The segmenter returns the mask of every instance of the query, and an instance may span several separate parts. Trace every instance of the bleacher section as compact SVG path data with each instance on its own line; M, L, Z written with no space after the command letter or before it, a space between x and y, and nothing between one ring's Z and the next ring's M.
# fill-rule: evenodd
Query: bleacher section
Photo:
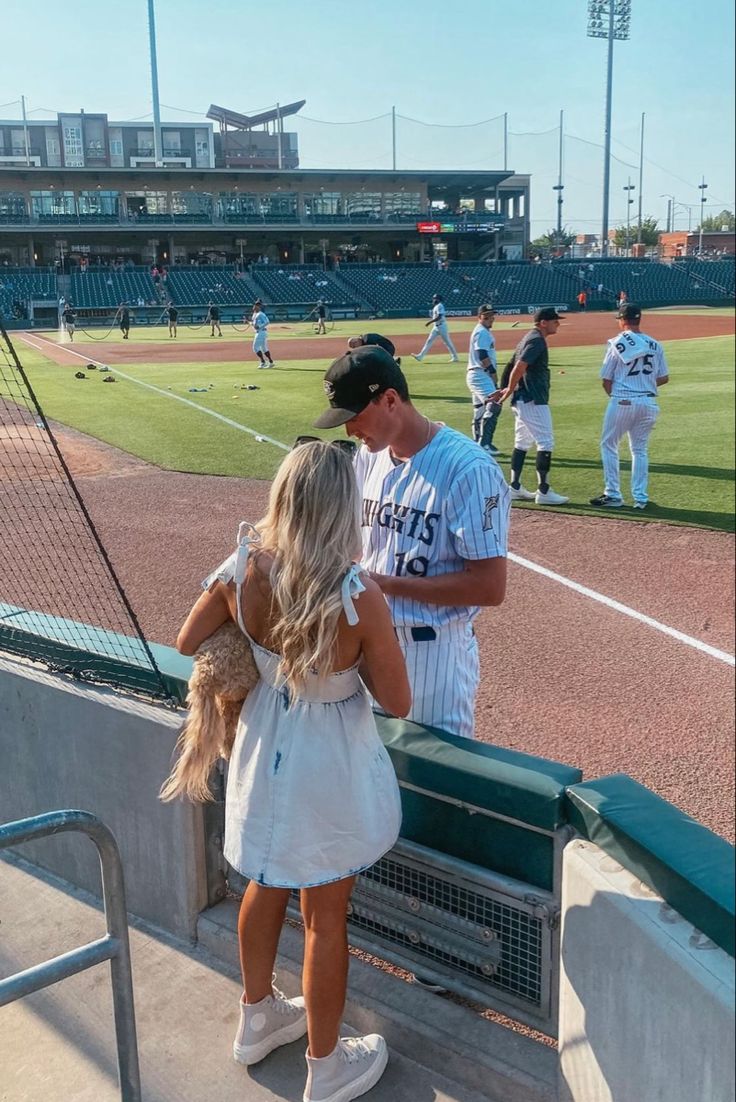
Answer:
M29 306L32 301L56 302L57 298L56 274L41 270L2 267L0 271L0 313L4 318L27 317L29 313Z
M725 297L733 297L736 290L736 259L715 261L709 261L685 259L674 263L673 267L679 270L689 281L690 289L693 294L703 298L721 299Z
M251 276L262 289L261 295L266 303L305 304L312 306L320 299L330 304L358 304L361 295L354 291L347 280L343 280L315 265L303 265L280 268L268 265L258 265L251 269Z
M596 308L609 304L613 295L622 290L626 292L629 300L650 306L693 303L724 300L733 290L733 264L726 261L717 262L685 260L670 264L648 259L635 260L620 259L552 261L552 266L567 274L579 289L587 288L589 307ZM723 280L724 287L719 287L717 276ZM700 273L700 282L694 276L696 271ZM600 285L604 288L602 292L597 292ZM730 286L730 292L724 288Z
M263 291L248 276L234 272L232 268L209 267L178 268L169 270L167 282L168 294L177 305L206 305L211 301L219 305L247 306L252 304L255 298L263 296Z
M77 309L88 309L112 307L116 308L125 301L132 306L138 305L141 298L146 306L159 305L165 298L164 289L158 290L148 271L103 269L102 271L73 272L71 276L70 300Z

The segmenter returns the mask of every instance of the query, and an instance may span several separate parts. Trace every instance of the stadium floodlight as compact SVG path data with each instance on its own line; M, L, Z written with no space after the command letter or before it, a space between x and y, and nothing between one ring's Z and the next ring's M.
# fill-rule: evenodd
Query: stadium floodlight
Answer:
M604 151L603 207L601 241L601 256L607 255L608 250L609 201L610 197L611 125L613 60L613 44L615 40L624 41L630 37L630 28L632 0L588 0L588 20L587 37L606 39L608 43L606 110L605 116Z
M701 202L701 209L699 233L698 254L702 254L703 230L703 222L705 214L705 205L707 201L705 192L708 187L703 176L701 179L701 183L698 187L701 193L700 204Z

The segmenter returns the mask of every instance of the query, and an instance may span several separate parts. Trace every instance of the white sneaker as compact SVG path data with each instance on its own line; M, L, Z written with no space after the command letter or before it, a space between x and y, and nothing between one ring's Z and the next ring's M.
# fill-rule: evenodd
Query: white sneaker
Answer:
M274 987L273 994L254 1004L246 1004L240 999L240 1024L233 1046L233 1054L236 1061L247 1066L257 1063L276 1048L295 1041L307 1033L307 1022L304 998L288 999Z
M420 355L416 354L411 354L412 358L416 361L418 362L422 362L422 358Z
M521 485L518 490L510 486L510 497L512 501L518 500L519 501L536 501L536 494L527 490Z
M306 1056L308 1071L307 1081L302 1102L349 1102L363 1095L377 1083L384 1071L388 1060L388 1049L383 1037L375 1033L360 1037L339 1038L336 1047L329 1056L318 1059Z
M538 490L534 496L537 505L561 505L569 502L569 498L556 493L550 488L545 494Z
M455 358L450 358L450 363L457 363L459 362L459 358L457 357L453 357Z
M258 370L267 369L268 365L265 363L259 363Z

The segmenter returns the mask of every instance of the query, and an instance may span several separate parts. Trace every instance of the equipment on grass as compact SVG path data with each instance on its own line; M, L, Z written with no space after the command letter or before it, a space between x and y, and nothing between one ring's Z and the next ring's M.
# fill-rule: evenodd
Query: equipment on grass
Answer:
M78 379L86 379L87 375L82 371L77 371L79 372L76 372L74 377Z

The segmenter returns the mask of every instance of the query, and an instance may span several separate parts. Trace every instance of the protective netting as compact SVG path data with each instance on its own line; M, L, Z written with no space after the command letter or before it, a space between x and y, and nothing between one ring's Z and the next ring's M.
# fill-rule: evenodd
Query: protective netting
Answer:
M81 496L10 338L0 323L0 651L22 654L80 678L108 683L161 699L171 695Z

